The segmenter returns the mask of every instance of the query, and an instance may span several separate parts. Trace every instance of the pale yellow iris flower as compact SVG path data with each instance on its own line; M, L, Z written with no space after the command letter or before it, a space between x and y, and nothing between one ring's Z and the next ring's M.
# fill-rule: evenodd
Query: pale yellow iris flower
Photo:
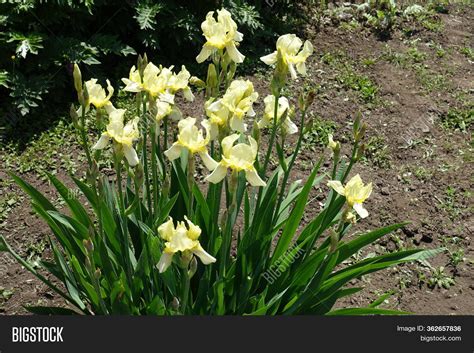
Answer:
M279 37L276 44L277 51L273 52L273 53L259 58L268 65L272 65L276 64L278 56L277 53L280 51L284 63L288 69L293 80L297 78L297 72L302 75L306 75L306 65L305 63L307 59L313 52L313 46L309 41L305 41L304 46L301 39L294 34L287 34ZM300 50L303 45L302 51Z
M206 120L202 121L201 125L203 126L206 131L206 137L203 136L203 131L196 126L196 118L189 117L178 122L179 133L177 137L177 141L166 151L164 153L170 160L174 160L180 157L183 148L187 149L192 154L198 153L206 167L210 170L214 170L217 166L217 164L208 153L207 146L210 140L210 123Z
M198 239L202 232L200 227L194 224L185 217L187 228L183 221L179 222L175 228L173 221L171 217L168 221L159 226L158 230L160 237L166 241L164 250L157 265L159 272L162 273L166 271L171 264L173 255L178 252L185 253L190 253L198 257L204 265L214 263L217 260L203 249Z
M266 186L266 184L259 176L254 166L255 161L257 156L258 148L257 142L250 136L248 138L250 144L240 143L234 145L235 141L239 140L240 134L233 134L223 139L221 144L222 152L222 159L212 173L206 177L206 180L212 183L219 183L227 174L227 169L229 168L234 172L245 171L247 181L253 186Z
M183 64L181 70L178 74L173 74L169 79L167 83L167 91L172 94L175 94L177 91L182 90L185 99L192 102L194 100L194 96L189 86L191 75Z
M264 100L265 107L264 112L263 118L258 122L258 127L261 129L271 126L273 126L274 120L275 99L275 95L268 95ZM290 107L288 99L285 97L281 97L278 99L277 120L277 124L279 124L282 116L284 115L286 111L289 111ZM294 134L298 132L298 128L290 119L287 115L281 126L283 131L287 134Z
M103 133L98 141L92 148L97 150L105 148L111 140L121 145L124 155L131 167L138 165L139 161L136 151L133 147L133 142L139 138L139 132L138 127L139 117L129 121L124 126L124 117L126 110L124 109L115 109L112 105L112 109L109 109L109 122L106 128L106 132Z
M372 183L364 185L361 178L359 174L358 174L351 178L348 182L344 188L340 181L334 180L328 182L328 185L338 193L346 198L346 201L349 207L353 208L361 218L366 218L368 215L368 211L363 207L363 203L370 195L372 191Z
M218 137L219 129L223 128L227 123L229 117L229 113L228 109L223 106L219 100L216 101L214 98L212 98L205 102L205 108L206 114L210 123L210 127L211 139L214 140Z
M251 81L247 80L234 80L226 91L222 98L211 103L208 103L206 109L207 116L210 117L212 138L214 139L219 126L222 126L228 122L231 129L235 131L242 132L246 131L246 126L244 123L244 116L252 117L256 115L253 109L253 104L258 98L258 93L254 91L254 87Z
M164 101L157 100L152 104L154 104L155 112L155 118L156 122L160 121L171 114L172 110L172 104L169 103Z
M93 105L98 109L110 104L110 100L114 92L114 89L111 84L109 80L106 80L107 84L107 89L108 93L107 95L105 89L101 85L97 83L97 79L91 79L85 82L85 86L86 86L89 98L89 102Z
M202 63L212 55L215 51L225 49L230 59L236 63L242 63L245 58L245 56L239 52L237 48L238 42L242 41L243 37L242 33L237 31L237 25L227 10L223 9L221 10L217 10L217 22L214 16L214 12L212 11L207 14L206 19L201 25L202 30L205 37L206 41L200 53L196 58L198 63Z
M171 113L175 95L178 91L182 91L185 99L189 101L194 101L194 96L189 86L189 82L191 75L183 64L180 72L176 74L172 71L173 65L169 68L159 67L150 62L145 68L143 74L143 83L140 77L138 70L133 66L130 71L129 78L123 78L122 80L126 85L124 89L126 91L135 93L144 91L150 94L151 97L156 98L155 104L157 109L156 120L158 122Z
M138 92L145 91L153 95L156 91L156 84L157 78L161 71L157 66L150 62L148 63L143 72L143 82L140 76L139 70L133 65L129 74L129 78L122 78L122 82L126 85L124 91L132 92L136 93Z

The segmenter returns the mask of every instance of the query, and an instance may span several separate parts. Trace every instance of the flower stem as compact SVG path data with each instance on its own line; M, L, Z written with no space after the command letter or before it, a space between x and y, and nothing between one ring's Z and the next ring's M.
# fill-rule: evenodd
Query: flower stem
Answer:
M273 124L272 130L270 138L267 152L264 160L264 164L262 169L261 172L261 176L265 178L265 176L270 158L273 148L274 142L275 140L278 127L278 123L277 119L279 100L281 92L281 89L278 89L277 94L275 97L274 113Z
M142 121L144 122L143 135L143 139L142 154L144 170L144 178L146 193L147 204L149 213L152 214L152 204L150 186L149 174L148 170L147 147L147 134L148 126L146 114L146 100L143 100L142 105Z
M193 212L193 199L194 201L193 193L194 181L195 163L193 154L190 151L188 157L187 178L189 192L188 207L188 216L192 218Z
M277 203L277 207L275 208L274 221L276 220L279 214L279 210L283 200L284 194L289 177L290 173L295 162L297 156L301 147L302 142L304 134L304 123L307 110L306 109L301 112L301 117L300 130L297 143L291 160L284 175L283 181L281 187L279 198ZM284 147L282 142L282 148Z
M183 283L183 291L182 298L181 302L182 314L186 315L188 311L187 308L189 295L190 283L190 279L188 274L188 270L185 268L182 269Z
M91 170L92 166L92 160L91 155L89 149L85 123L85 107L82 107L81 118L81 126L80 130L82 141L83 146L85 151L88 162L89 167Z
M278 125L277 123L279 100L281 92L281 88L279 88L275 97L274 114L273 121L273 125L268 147L263 166L260 172L260 176L264 179L272 151L277 131ZM258 219L263 188L259 188L259 192L258 192L256 205L253 220ZM252 226L254 226L254 222L252 220Z
M129 253L130 249L128 234L128 226L127 217L125 213L125 208L124 195L122 186L121 163L120 159L114 151L115 155L115 165L117 176L117 181L119 197L119 209L121 218L123 221L123 237L125 241L121 242L123 249L122 249L127 271L127 277L131 286L132 280L132 270L131 266Z
M151 157L152 169L153 191L153 203L155 214L158 207L159 196L158 191L159 180L158 182L158 176L157 172L158 172L156 157L157 157L157 146L159 149L159 139L157 142L157 135L156 126L152 124L151 133L152 146ZM150 212L151 214L151 209Z
M355 141L349 165L346 170L341 180L341 183L345 183L344 182L348 176L353 166L356 161L356 156L358 148L358 141Z
M232 171L230 182L228 187L229 191L229 195L231 200L227 213L227 220L224 227L223 236L223 243L221 249L221 259L219 272L222 277L225 273L225 270L228 264L230 257L230 253L232 237L232 232L236 217L235 213L237 209L237 198L238 176L238 171Z

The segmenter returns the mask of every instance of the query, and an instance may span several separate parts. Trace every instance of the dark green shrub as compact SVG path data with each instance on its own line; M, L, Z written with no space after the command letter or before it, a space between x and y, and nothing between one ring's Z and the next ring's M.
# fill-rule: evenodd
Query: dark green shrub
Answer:
M201 35L200 25L207 12L225 6L232 12L241 30L252 39L244 51L249 54L258 53L258 42L267 38L273 40L282 23L289 25L288 16L297 17L297 4L283 0L276 1L206 0L199 1L171 0L154 1L150 0L46 0L42 1L25 1L0 4L0 44L3 49L0 54L0 126L14 127L23 116L34 111L39 106L43 105L47 94L48 112L59 105L61 111L65 111L67 101L74 97L70 83L72 63L80 63L86 68L85 75L103 79L107 77L114 83L127 72L133 61L122 59L138 52L147 52L164 64L177 63L193 63L198 52Z

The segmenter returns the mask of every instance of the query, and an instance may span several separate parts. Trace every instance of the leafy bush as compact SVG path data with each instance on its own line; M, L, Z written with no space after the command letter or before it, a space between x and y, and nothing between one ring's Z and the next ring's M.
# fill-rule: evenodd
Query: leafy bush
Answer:
M301 148L304 134L291 120L297 118L304 127L306 114L315 97L315 92L301 93L296 107L290 106L289 100L281 94L289 76L293 79L306 73L305 61L313 52L312 44L288 33L277 40L277 51L261 58L265 64L276 66L270 86L272 94L264 98L265 110L257 115L251 106L259 97L250 80L234 79L237 66L245 59L237 46L243 39L229 13L220 9L217 19L210 13L203 25L206 42L197 58L198 62L210 61L206 80L192 77L184 66L177 73L171 68L154 66L144 55L124 80L126 92L134 92L140 117L129 116L125 109L116 109L111 102L113 88L109 85L106 90L93 79L84 83L78 65L74 69L74 81L80 107L71 106L71 117L87 157L88 168L86 181L71 177L82 193L81 198L53 175L48 177L69 209L62 212L37 190L18 176L11 176L32 199L33 209L50 227L55 239L48 238L54 259L39 262L40 270L23 260L0 236L0 251L6 251L68 302L71 308L28 307L34 313L133 314L173 315L178 314L320 314L333 315L356 314L398 314L398 311L377 308L386 296L363 308L332 309L336 301L363 289L347 286L351 280L404 262L424 259L440 251L412 249L379 255L346 264L350 257L379 238L403 226L398 224L364 233L351 240L343 240L357 222L369 215L363 204L372 193L372 184L364 184L358 174L346 181L355 163L361 158L365 127L358 117L354 123L352 155L348 160L340 156L341 144L328 135L328 144L333 160L332 172L327 175L320 170L324 156L315 161L307 180L290 183L290 176ZM178 106L181 96L191 101L194 97L189 84L199 87L207 98L203 109L207 116L198 127L194 118L183 118ZM324 206L306 224L302 223L311 192L326 179L329 190ZM117 179L111 182L99 169L98 164L107 156L102 152L110 146ZM198 182L196 160L209 170L203 182ZM86 115L102 133L95 135L86 129ZM270 161L275 149L280 164L269 174ZM43 275L42 270L51 273L63 286L59 287ZM247 134L246 121L255 116L251 134ZM285 145L293 148L290 157L284 156ZM263 129L269 129L267 144L263 143ZM296 142L290 145L288 134L297 134Z
M451 129L457 129L465 132L470 130L471 127L474 123L474 107L467 107L463 109L450 109L445 113L441 115L441 124L444 128Z
M0 109L0 116L7 114L9 110L18 109L18 117L24 116L45 102L46 95L49 108L69 100L69 82L73 63L87 65L90 75L101 78L107 77L116 79L117 65L121 68L131 65L131 61L121 59L145 50L165 62L177 59L184 63L193 59L189 54L195 49L201 32L199 19L219 3L223 3L234 14L245 34L254 34L255 46L251 51L258 51L260 41L265 37L273 37L272 31L281 29L282 16L298 16L295 4L285 1L273 1L271 6L264 1L248 1L228 0L222 1L206 0L195 2L180 0L164 0L159 2L148 0L85 0L77 1L49 0L38 2L34 1L6 2L0 4L0 43L3 49L0 55L0 99L4 104ZM0 125L12 125L11 121L0 121Z
M368 11L365 15L368 24L379 34L383 36L388 36L394 24L397 12L397 8L396 4L394 0L370 0L362 6L363 6L367 3Z

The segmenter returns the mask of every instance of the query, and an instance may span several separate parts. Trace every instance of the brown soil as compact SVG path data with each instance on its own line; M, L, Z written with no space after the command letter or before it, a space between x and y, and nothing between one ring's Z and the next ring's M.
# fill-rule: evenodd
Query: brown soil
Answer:
M310 115L329 121L334 121L338 126L335 137L350 146L351 124L356 113L360 110L367 125L367 140L374 136L381 137L387 146L389 165L381 167L369 159L368 163L359 163L354 169L354 173L360 173L364 181L373 181L374 191L367 204L370 216L353 229L358 232L407 220L412 222L393 237L387 237L363 252L362 257L374 252L393 251L401 246L431 248L446 246L451 250L463 249L465 260L455 267L451 264L449 254L445 253L429 260L432 267L445 266L444 273L454 278L455 284L448 288L430 288L426 282L431 276L429 269L421 264L404 265L365 277L354 282L367 288L351 299L337 304L341 306L364 305L391 288L396 291L385 306L422 314L474 314L474 274L473 270L474 246L471 240L474 230L472 195L474 179L472 174L473 148L470 133L444 129L440 125L440 117L450 109L460 107L459 95L463 92L467 101L473 102L473 63L460 52L461 47L474 47L474 11L471 7L453 8L449 14L439 15L444 25L440 33L419 29L413 37L408 37L401 31L395 31L390 39L382 41L367 31L326 28L309 38L316 47L308 69L311 76L295 85L321 86ZM13 292L8 300L0 298L0 309L6 314L26 313L21 305L62 304L61 300L5 254L0 254L0 286ZM46 225L32 214L28 197L22 197L0 229L12 246L26 257L29 245L42 242L51 233ZM356 71L369 77L378 87L376 102L364 105L355 91L341 87L337 82L339 72L320 59L328 52L343 52L356 66ZM417 39L416 48L427 55L423 63L433 73L442 75L444 83L434 89L428 89L421 81L414 68L394 65L383 57L388 48L403 54L413 46L407 41ZM305 179L309 169L323 152L330 161L328 152L321 147L305 148L293 177ZM22 176L54 201L55 197L51 186L38 180L35 175L26 173ZM260 87L267 87L266 79L256 75L253 80L262 97L265 91ZM324 194L315 189L315 202L307 210L317 210ZM427 43L441 45L448 53L442 57L436 56L436 50ZM17 187L11 185L0 191L0 196L19 191ZM446 192L448 188L454 188L453 202L449 203ZM58 177L67 182L67 173L59 168ZM406 141L408 137L421 142L410 147ZM364 66L360 64L363 59L374 59L373 64ZM5 170L0 170L0 181L9 178ZM425 170L428 176L417 174L415 170ZM63 147L63 153L71 153L71 147ZM309 28L308 33L315 33L314 29Z

